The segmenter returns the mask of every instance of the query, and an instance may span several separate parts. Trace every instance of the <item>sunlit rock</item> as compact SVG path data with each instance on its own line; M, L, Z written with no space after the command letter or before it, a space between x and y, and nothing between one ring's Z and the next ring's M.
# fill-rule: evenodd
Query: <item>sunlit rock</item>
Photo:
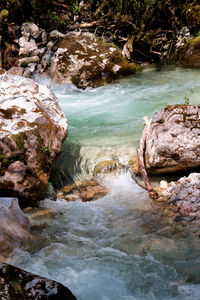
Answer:
M18 200L15 198L0 198L0 261L6 261L10 259L13 255L16 248L27 248L30 243L32 239L30 232L30 224L29 220L23 213L20 209L18 204Z
M83 35L71 35L66 36L55 44L56 51L52 57L50 66L46 71L53 81L60 83L73 83L80 88L93 87L99 86L112 81L114 79L123 76L135 73L139 67L133 63L128 63L128 61L122 57L121 50L116 46L112 44L108 44L92 36L81 34Z
M71 292L68 288L57 282L43 277L38 276L8 264L0 263L0 295L1 299L13 299L11 300L27 299L62 300L66 299L67 300L76 300L76 298Z
M64 114L61 109L55 96L47 87L37 84L35 81L21 77L5 74L0 75L0 190L2 195L17 195L20 201L26 200L27 205L33 204L35 200L43 199L46 191L52 163L61 151L63 141L67 134L67 121Z
M200 166L200 106L186 105L175 105L171 106L167 106L154 115L148 133L146 141L146 149L145 154L146 168L149 173L154 173L156 174L161 173L174 172Z
M168 184L167 181L163 180L161 180L160 183L159 187L161 188L159 189L167 189L168 188Z

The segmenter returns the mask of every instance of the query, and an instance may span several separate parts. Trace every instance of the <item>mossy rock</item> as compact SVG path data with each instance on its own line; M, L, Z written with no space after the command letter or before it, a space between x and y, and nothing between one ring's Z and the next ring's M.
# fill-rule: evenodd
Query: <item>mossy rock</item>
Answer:
M197 38L192 39L183 47L179 53L179 63L184 66L187 67L189 67L200 68L200 37L195 37Z
M130 63L125 59L122 56L121 50L115 45L106 43L94 36L84 35L77 36L73 35L69 35L56 43L55 46L56 51L52 60L52 63L47 71L53 81L60 83L72 83L80 88L95 87L104 85L112 82L116 79L125 76L136 73L140 68L136 63Z
M108 160L106 161L102 161L95 165L93 174L95 175L93 176L99 176L97 175L103 174L116 173L119 171L120 171L125 167L122 164L113 160Z

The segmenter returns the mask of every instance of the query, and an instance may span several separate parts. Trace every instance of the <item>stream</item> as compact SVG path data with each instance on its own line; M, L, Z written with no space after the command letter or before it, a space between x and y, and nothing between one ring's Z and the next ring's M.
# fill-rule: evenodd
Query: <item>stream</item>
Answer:
M124 171L113 175L105 175L101 180L111 191L104 197L93 202L84 203L80 201L66 202L63 198L56 201L45 199L40 205L57 211L57 215L46 227L34 231L36 242L29 251L19 251L13 264L26 270L58 281L67 286L79 300L115 300L200 299L200 241L199 228L191 223L185 226L161 215L144 190L134 182L128 172ZM69 122L69 133L67 139L64 143L62 153L54 165L51 176L51 180L57 189L66 184L91 178L96 164L106 160L114 160L125 165L134 156L143 128L143 116L151 117L164 106L171 104L183 104L188 97L191 104L199 104L200 90L200 72L196 70L186 69L175 67L168 67L160 70L152 68L145 69L139 74L122 79L114 84L93 89L80 90L72 85L64 85L52 84L48 78L38 76L34 77L39 83L47 85L54 91Z

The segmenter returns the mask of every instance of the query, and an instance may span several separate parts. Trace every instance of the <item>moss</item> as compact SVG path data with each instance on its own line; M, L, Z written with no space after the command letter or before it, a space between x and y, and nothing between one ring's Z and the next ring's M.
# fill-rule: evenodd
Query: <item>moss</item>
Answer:
M48 146L45 145L44 140L41 136L38 130L37 133L37 154L38 162L40 162L41 166L42 169L46 172L48 172L50 170L51 164L50 155L50 151L48 147Z
M200 42L200 36L198 36L188 41L188 44L196 43Z
M8 167L13 163L13 158L7 157L5 153L1 152L0 155L0 161L1 165L0 172L0 176L4 176L6 171L7 171Z
M12 135L12 137L15 142L18 149L19 150L21 151L19 152L24 152L24 142L26 138L26 134L24 133L18 133L20 134Z

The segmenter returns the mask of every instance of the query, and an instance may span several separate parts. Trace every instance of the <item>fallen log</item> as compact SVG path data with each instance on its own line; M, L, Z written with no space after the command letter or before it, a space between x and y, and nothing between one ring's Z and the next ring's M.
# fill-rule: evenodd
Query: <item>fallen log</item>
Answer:
M145 122L145 127L143 131L142 136L140 140L140 145L138 150L137 148L138 161L139 165L139 169L145 185L147 191L148 191L150 199L157 199L159 198L158 194L152 186L149 179L145 168L144 155L146 142L146 138L148 133L151 121L151 118L149 121L146 116L143 118Z

